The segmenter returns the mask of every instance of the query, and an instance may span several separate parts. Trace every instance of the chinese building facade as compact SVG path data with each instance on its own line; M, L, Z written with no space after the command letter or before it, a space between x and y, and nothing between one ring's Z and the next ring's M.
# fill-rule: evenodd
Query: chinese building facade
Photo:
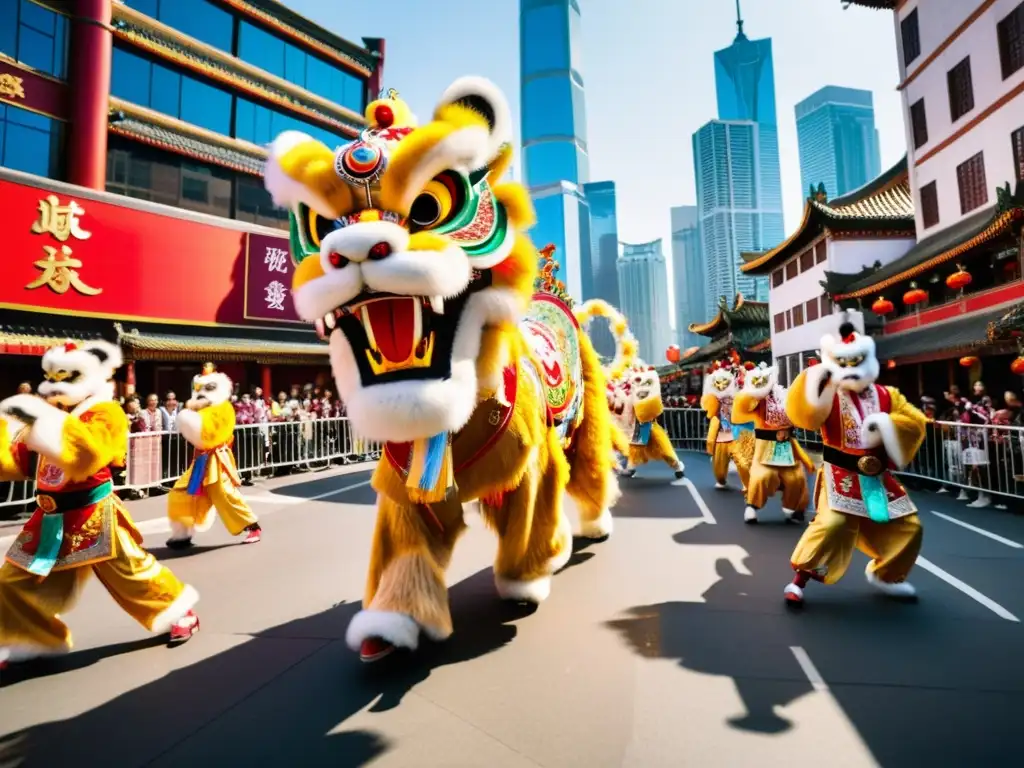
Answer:
M237 381L280 389L326 369L326 348L294 314L290 294L292 263L288 252L287 212L274 208L260 178L267 144L280 130L300 130L334 147L351 140L363 129L365 104L380 92L384 44L375 38L356 46L270 0L72 0L0 0L0 197L5 203L5 279L0 290L0 352L5 353L4 378L35 377L38 364L31 357L68 338L119 338L127 355L126 382L151 391L183 387L199 362L215 360Z

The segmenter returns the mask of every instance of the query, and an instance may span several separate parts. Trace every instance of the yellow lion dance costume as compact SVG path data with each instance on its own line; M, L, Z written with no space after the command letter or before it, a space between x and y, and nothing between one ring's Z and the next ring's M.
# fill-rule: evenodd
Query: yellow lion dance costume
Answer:
M0 401L0 481L19 481L35 476L37 508L8 551L0 572L0 667L9 662L70 651L72 635L62 618L73 606L91 572L95 575L123 610L153 633L168 633L171 643L187 641L199 628L199 620L192 609L200 596L142 547L143 538L113 488L111 466L124 466L128 447L128 419L113 398L114 386L111 380L123 361L118 345L93 340L81 346L71 343L49 349L42 358L45 380L38 386L39 395L21 394Z
M732 418L733 404L737 391L740 374L729 362L714 361L710 372L705 377L700 405L710 420L706 449L711 459L712 469L717 489L723 490L727 488L727 478L730 461L734 464L740 477L743 490L747 490L754 449L754 438L750 432L734 426Z
M612 531L611 507L619 496L610 453L610 419L605 398L605 377L596 354L567 306L554 295L533 293L539 253L523 232L533 223L533 210L524 187L500 181L510 163L511 112L502 94L488 80L462 77L445 91L430 122L418 128L396 94L367 106L368 129L359 140L333 151L302 133L286 132L274 140L266 167L266 185L277 203L292 210L293 290L297 312L328 338L334 378L356 432L387 445L372 482L380 497L363 607L348 627L347 642L366 661L375 661L397 648L416 649L421 632L438 641L453 633L444 574L456 541L465 528L462 504L477 499L483 519L499 536L494 578L501 597L538 603L548 597L552 575L571 557L572 529L561 506L566 493L578 504L584 537L603 538Z

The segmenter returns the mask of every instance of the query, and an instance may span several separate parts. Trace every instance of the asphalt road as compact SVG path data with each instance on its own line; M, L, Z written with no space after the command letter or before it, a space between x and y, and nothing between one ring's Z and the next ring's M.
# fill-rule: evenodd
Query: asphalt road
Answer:
M456 633L448 642L367 667L344 645L344 631L361 595L374 516L367 472L285 478L248 491L264 520L264 542L237 547L218 526L202 538L202 547L167 562L201 591L202 630L189 644L169 650L139 628L91 581L70 618L78 650L59 660L10 668L0 682L0 766L315 766L629 768L741 766L969 766L1018 764L1024 683L1024 519L1007 512L968 510L939 494L917 493L926 528L924 557L912 576L921 596L917 604L896 604L874 594L864 581L862 556L839 586L810 585L803 611L786 610L781 591L791 576L787 559L801 527L784 524L776 502L759 526L744 526L739 492L713 490L706 456L686 455L689 484L673 485L667 471L653 469L625 483L612 539L580 549L554 583L551 599L533 613L499 603L492 587L493 540L474 514L449 571ZM163 557L162 498L132 504L154 552Z

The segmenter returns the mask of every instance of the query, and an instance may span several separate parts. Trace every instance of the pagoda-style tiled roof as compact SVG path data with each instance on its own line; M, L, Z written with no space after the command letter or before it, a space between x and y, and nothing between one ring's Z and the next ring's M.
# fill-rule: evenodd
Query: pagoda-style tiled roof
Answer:
M714 338L731 329L749 326L763 326L767 329L769 322L768 303L747 301L742 294L737 294L733 307L729 307L726 297L720 297L718 310L714 318L705 323L693 323L688 327L691 332L708 337Z
M988 339L993 342L1024 338L1024 302L1021 302L997 318L990 322L987 328Z
M112 28L115 36L152 55L170 61L204 76L284 108L342 135L354 137L366 126L362 115L236 58L227 53L187 36L164 24L122 4L115 4Z
M313 332L279 332L271 335L261 328L257 334L234 328L235 336L217 335L178 335L155 330L125 329L119 324L114 325L126 357L133 360L188 361L211 359L220 362L243 362L252 361L262 364L271 364L303 361L322 362L328 355L328 345L318 340Z
M840 0L843 4L844 8L854 5L874 9L896 10L899 0Z
M861 188L830 201L825 200L823 187L806 201L802 222L796 231L774 249L758 254L743 254L742 273L767 274L802 251L827 229L853 236L860 232L871 233L890 233L894 236L911 237L914 233L914 210L906 156L900 162Z
M836 301L841 301L862 298L914 278L935 268L959 258L1013 230L1024 222L1024 183L1020 183L1015 194L1011 194L1008 184L997 190L997 204L973 214L931 236L920 241L903 256L887 265L865 270L844 280L845 276L829 275L829 290Z
M260 146L218 134L140 106L111 97L109 131L142 143L195 159L261 177L268 152Z
M1007 313L1007 307L984 311L959 316L952 320L930 323L922 327L895 334L876 336L877 355L881 360L892 360L918 355L935 355L949 358L961 355L991 343L988 332L990 325Z

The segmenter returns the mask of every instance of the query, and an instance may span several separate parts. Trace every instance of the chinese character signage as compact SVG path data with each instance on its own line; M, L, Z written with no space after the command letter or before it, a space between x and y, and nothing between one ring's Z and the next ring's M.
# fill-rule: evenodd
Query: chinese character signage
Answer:
M35 112L60 119L67 118L67 85L55 79L46 77L27 69L15 62L0 55L0 110L5 103L27 108Z
M0 308L32 310L56 314L128 319L196 326L223 324L297 324L291 294L292 265L286 235L250 235L238 223L148 203L143 211L133 199L44 181L29 185L0 179L0 200L4 201L2 230L3 278L0 282Z
M294 267L289 250L289 244L287 238L253 234L249 234L247 240L246 274L244 316L250 320L269 320L293 322L301 322L295 311L291 290L292 276Z

